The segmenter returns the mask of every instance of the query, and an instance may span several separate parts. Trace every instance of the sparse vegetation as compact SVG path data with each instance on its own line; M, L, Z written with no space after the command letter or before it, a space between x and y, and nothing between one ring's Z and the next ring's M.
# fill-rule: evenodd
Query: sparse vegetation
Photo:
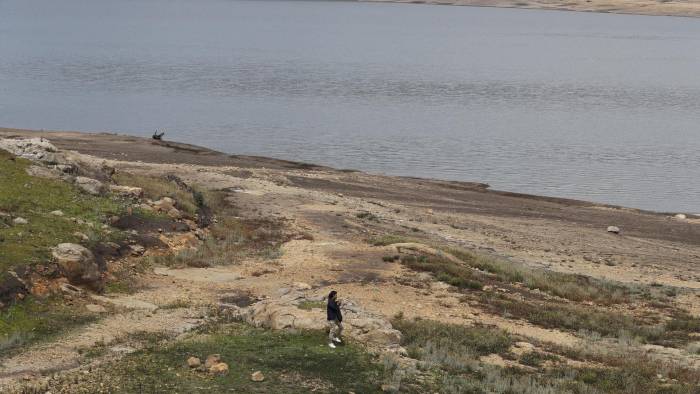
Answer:
M370 221L379 222L379 217L378 217L370 212L365 211L363 212L357 213L356 216L357 218Z
M467 327L422 320L411 321L402 319L394 319L393 324L404 333L403 343L410 355L420 361L420 366L432 379L423 378L423 387L419 390L411 390L410 384L400 387L404 392L424 392L437 391L447 393L526 393L531 394L554 393L682 393L693 394L700 382L700 374L695 370L683 368L673 364L661 363L642 354L617 354L613 356L589 353L579 354L578 358L604 364L608 368L575 368L560 364L560 355L536 351L524 354L518 358L519 364L535 368L536 371L517 368L505 368L480 362L479 356L490 354L500 354L507 359L512 357L508 350L513 340L509 335L497 329L485 327ZM547 360L554 364L550 369L541 369Z
M158 177L141 175L125 172L117 172L112 177L115 182L122 185L139 187L143 189L145 196L153 200L158 200L164 197L169 197L175 200L178 209L192 216L196 214L199 207L198 202L201 202L203 198L202 194L196 191L189 191L184 189L176 183L163 177Z
M593 301L603 304L612 304L625 302L630 290L624 286L610 282L594 279L589 276L568 274L532 268L498 259L482 256L462 250L452 249L448 251L470 266L489 273L498 281L508 283L521 283L530 289L535 289L576 302L585 301Z
M254 256L269 260L277 259L282 256L281 245L289 239L289 235L285 233L281 223L269 220L252 220L236 219L229 216L224 216L211 229L210 235L195 249L184 249L176 253L163 256L152 257L153 263L167 266L182 267L186 266L197 267L204 267L234 264L239 262L244 258Z
M503 295L482 295L480 299L484 306L499 314L512 318L523 319L542 327L569 330L576 332L583 330L598 333L603 336L616 338L620 335L630 336L639 342L657 344L665 346L682 347L692 340L691 333L699 331L700 319L683 314L672 316L670 320L656 323L639 319L618 311L612 311L573 304L528 301L511 299Z
M520 364L537 368L541 367L546 361L558 361L560 358L554 355L540 352L536 351L530 351L532 352L527 352L521 355L518 360Z
M471 357L492 354L498 354L507 352L513 341L510 335L504 331L495 327L475 326L470 327L461 325L442 323L430 320L422 320L394 319L391 324L403 334L402 345L408 350L410 354L417 355L419 359L424 359L429 352L437 352L458 353L462 355Z
M367 240L368 243L374 246L386 246L398 243L412 242L412 240L406 237L395 235L381 235L383 236L372 237Z
M472 269L452 263L452 262L438 257L428 256L417 256L408 255L401 258L401 263L406 266L414 270L434 273L436 280L442 281L459 288L481 290L484 285L476 277L475 273Z

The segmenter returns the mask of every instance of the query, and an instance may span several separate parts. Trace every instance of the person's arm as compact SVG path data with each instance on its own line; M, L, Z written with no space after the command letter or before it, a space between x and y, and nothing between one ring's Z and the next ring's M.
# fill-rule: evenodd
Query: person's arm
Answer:
M343 319L342 314L340 307L341 306L341 302L336 300L337 313L337 317L339 322L342 322Z

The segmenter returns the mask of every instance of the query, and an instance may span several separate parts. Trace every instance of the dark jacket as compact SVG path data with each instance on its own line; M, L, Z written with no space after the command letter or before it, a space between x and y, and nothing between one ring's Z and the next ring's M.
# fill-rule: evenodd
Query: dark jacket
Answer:
M337 320L342 323L342 314L339 306L335 300L334 299L330 299L328 300L327 309L327 320L330 321Z

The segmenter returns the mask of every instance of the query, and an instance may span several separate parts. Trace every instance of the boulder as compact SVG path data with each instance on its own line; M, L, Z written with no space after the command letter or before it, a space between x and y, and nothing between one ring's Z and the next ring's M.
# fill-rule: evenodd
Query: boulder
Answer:
M264 381L265 378L262 372L260 371L255 371L255 372L251 374L251 380L255 382L260 382Z
M64 213L60 210L55 210L49 213L51 214L51 215L60 217L64 216Z
M63 243L52 249L52 255L65 275L71 283L78 284L86 283L92 284L100 280L100 274L98 266L95 261L94 255L87 249L81 245L69 243Z
M141 198L144 193L142 188L136 187L117 185L109 185L109 191L115 194L126 197L137 198Z
M75 178L75 182L76 186L86 193L93 195L101 195L105 193L106 189L103 183L95 179L80 176Z
M30 138L28 139L0 139L0 149L3 149L19 157L34 161L37 161L49 163L57 163L57 158L56 153L58 149L47 140L42 138Z
M16 225L24 225L28 224L28 220L24 218L20 217L15 217L17 218L13 219L13 223Z
M210 373L219 375L228 373L229 369L228 365L225 363L221 362L214 365L209 368Z
M615 234L619 234L621 230L620 229L619 227L615 226L610 226L607 228L607 232Z
M205 365L206 368L210 368L215 365L221 363L221 358L220 354L212 354L208 355L204 365Z
M681 213L674 215L674 218L678 219L683 220L687 219L687 215Z
M197 357L189 357L187 360L187 364L189 368L196 368L200 366L201 364L201 360Z

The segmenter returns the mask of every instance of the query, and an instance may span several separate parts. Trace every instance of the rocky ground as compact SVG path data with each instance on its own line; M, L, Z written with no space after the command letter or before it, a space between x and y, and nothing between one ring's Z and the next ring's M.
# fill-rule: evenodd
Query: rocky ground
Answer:
M324 295L336 289L344 302L347 336L372 353L394 359L382 390L423 392L420 384L446 392L466 392L462 383L444 380L443 372L459 364L459 375L469 376L479 370L481 392L499 392L501 371L517 371L518 392L541 392L544 383L553 392L565 392L554 373L569 367L575 376L585 376L581 371L627 371L629 360L638 365L665 365L645 375L645 387L609 387L571 378L594 392L643 392L651 387L692 393L698 382L700 321L700 219L692 215L662 214L583 202L492 191L480 184L380 176L263 158L230 156L197 147L107 134L49 133L2 129L0 138L47 137L58 152L83 167L109 171L109 178L73 177L67 180L89 193L129 194L131 210L112 221L133 234L155 238L158 242L128 242L128 252L111 257L100 278L108 283L106 293L80 284L100 276L89 269L74 270L81 280L60 280L60 287L100 315L99 319L2 357L0 387L19 392L72 390L64 377L110 364L147 346L139 335L163 335L173 342L223 318L274 330L324 329ZM463 350L472 358L456 362L466 355L435 356L441 346L419 340L425 329L436 342L442 333L466 327L510 337L501 350ZM143 179L165 179L183 189L214 193L218 202L210 213L198 209L188 216L182 199L143 196ZM138 227L127 218L136 210L156 212L170 222ZM69 246L53 251L56 262L81 260ZM126 275L135 281L130 292L109 291L110 281L117 284ZM211 238L225 243L224 247L208 247ZM35 172L58 170L39 164ZM428 379L424 371L438 366ZM214 224L201 223L209 214ZM620 233L607 231L609 226L617 226ZM46 162L45 157L26 157ZM101 352L88 356L94 347Z

